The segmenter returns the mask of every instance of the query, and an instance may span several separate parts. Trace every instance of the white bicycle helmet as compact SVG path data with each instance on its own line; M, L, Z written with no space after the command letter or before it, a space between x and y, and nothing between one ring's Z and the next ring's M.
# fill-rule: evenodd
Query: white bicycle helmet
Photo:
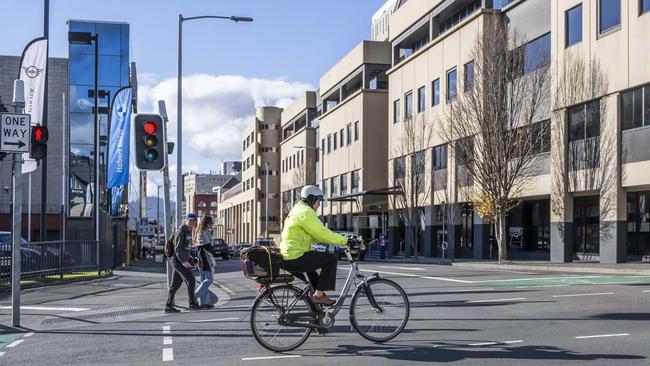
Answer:
M325 200L323 191L318 187L314 185L307 185L302 188L300 193L301 199L308 199L309 196L313 196L316 200L320 201L324 201Z

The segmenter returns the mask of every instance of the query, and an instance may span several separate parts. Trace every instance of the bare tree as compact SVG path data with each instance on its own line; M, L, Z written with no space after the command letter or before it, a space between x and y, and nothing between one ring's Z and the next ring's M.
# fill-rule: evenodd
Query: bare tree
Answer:
M391 204L400 219L405 225L407 232L406 240L413 247L415 260L418 261L420 238L420 231L424 229L424 208L429 205L432 189L429 189L429 181L426 177L427 170L426 165L426 157L433 140L433 125L425 120L424 114L420 114L415 118L405 120L401 129L396 130L400 135L395 149L393 153L393 173L394 185L399 188L396 194L390 196Z
M291 191L291 196L288 201L282 196L282 223L291 210L293 206L289 203L295 198L294 190L297 188L301 188L308 184L315 184L316 180L316 174L315 167L312 166L312 169L306 165L302 165L302 166L295 168L291 177L291 186L294 187Z
M456 163L456 181L460 193L457 201L470 201L484 221L494 223L496 239L499 251L499 262L508 261L507 247L506 217L516 199L529 184L531 179L538 174L538 163L541 157L540 153L548 141L550 130L549 123L539 123L549 112L550 86L549 70L550 56L543 47L527 49L525 40L512 30L499 17L487 18L483 33L478 36L470 53L473 60L473 77L466 65L462 92L448 104L440 122L440 135L450 144L449 153Z
M606 217L616 209L616 196L612 194L618 180L617 157L617 131L608 131L608 110L606 98L609 87L608 78L598 61L594 58L587 59L576 52L566 51L562 61L558 64L554 78L554 89L552 118L553 122L553 150L556 154L553 158L553 193L551 201L551 210L554 216L561 219L557 224L557 230L564 242L567 237L561 222L566 220L565 203L568 194L583 191L597 192L600 196L599 207L600 218ZM611 235L608 221L601 220L600 231L601 238L607 238Z

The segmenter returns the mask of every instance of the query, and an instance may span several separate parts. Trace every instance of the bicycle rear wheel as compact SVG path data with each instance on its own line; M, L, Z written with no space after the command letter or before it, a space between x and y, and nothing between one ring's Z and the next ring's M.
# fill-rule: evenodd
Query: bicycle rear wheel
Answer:
M252 333L260 345L269 350L276 352L285 352L293 350L302 345L308 338L312 331L312 328L288 327L280 324L279 320L282 314L295 314L300 313L307 314L312 311L311 306L307 299L297 297L302 290L290 285L280 285L272 288L260 296L254 303L251 312L250 322ZM304 320L300 319L299 322L308 322L309 318Z
M353 327L362 337L374 342L385 342L395 337L401 333L407 324L410 313L410 304L407 295L399 285L393 281L381 278L368 279L367 286L361 284L356 290L353 295L350 307L350 320Z

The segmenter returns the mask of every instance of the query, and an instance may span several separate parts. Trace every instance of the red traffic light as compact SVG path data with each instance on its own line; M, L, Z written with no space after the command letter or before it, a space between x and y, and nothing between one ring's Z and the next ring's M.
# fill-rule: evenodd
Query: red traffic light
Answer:
M37 144L45 144L48 140L48 132L47 127L46 127L38 125L32 127L32 133L31 137L32 143Z
M151 121L148 121L144 123L143 128L145 132L146 133L150 135L153 134L157 131L157 125L155 122Z

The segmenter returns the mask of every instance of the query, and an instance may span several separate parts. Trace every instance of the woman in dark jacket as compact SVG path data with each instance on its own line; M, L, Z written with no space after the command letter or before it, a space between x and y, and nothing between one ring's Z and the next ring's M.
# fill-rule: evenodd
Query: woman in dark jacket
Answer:
M195 295L201 308L206 309L210 309L214 306L208 303L209 297L209 286L213 283L214 279L213 273L215 268L214 252L212 246L212 233L213 219L206 215L201 218L200 222L195 231L194 238L194 242L197 249L199 261L197 267L200 273L200 283L195 292Z

